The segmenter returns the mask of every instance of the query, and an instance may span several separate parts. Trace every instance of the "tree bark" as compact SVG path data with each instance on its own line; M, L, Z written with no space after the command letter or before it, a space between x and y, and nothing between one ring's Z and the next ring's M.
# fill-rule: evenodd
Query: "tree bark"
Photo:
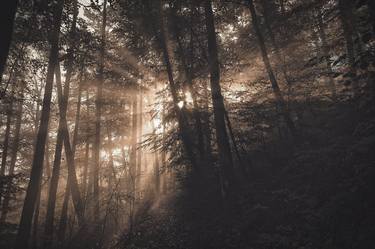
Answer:
M214 112L214 119L216 134L216 140L218 148L219 159L223 172L223 183L224 191L228 191L235 181L233 162L225 121L225 112L226 112L220 85L220 70L218 54L214 19L211 2L210 0L206 0L204 4L207 34L208 44L209 63L210 75L211 94Z
M173 103L173 109L177 117L177 121L179 129L179 133L183 146L183 147L192 166L195 171L199 171L199 169L193 149L193 142L190 136L191 133L188 125L186 121L186 118L183 113L178 106L179 99L178 97L177 88L174 80L172 64L171 65L170 57L166 42L165 30L163 17L160 0L159 3L159 14L158 12L159 18L159 24L160 32L157 36L158 41L163 55L163 60L166 67L168 77L169 85Z
M22 211L21 218L15 243L14 249L22 249L26 248L30 237L31 224L42 176L45 147L46 137L47 137L49 120L54 72L58 61L59 37L64 0L60 0L53 6L53 17L54 15L53 29L51 35L51 48L49 58L45 88L43 103L42 113L39 126L31 171L30 178L26 194Z
M132 110L131 141L130 164L129 166L130 168L129 172L130 188L130 193L133 198L135 198L136 194L136 183L138 176L136 175L137 171L136 169L137 165L137 116L138 112L137 105L137 95L134 95L132 101Z
M193 27L193 6L191 6L190 37L188 53L187 56L184 52L184 48L180 31L177 25L178 22L176 14L176 10L177 9L173 8L173 17L174 31L177 43L178 52L184 73L185 74L184 89L183 93L186 94L187 90L191 93L193 108L193 114L197 135L197 147L199 154L200 160L204 165L208 162L206 153L204 149L203 135L203 131L202 126L201 117L197 100L196 93L193 87L193 62L194 52Z
M136 165L137 163L136 174L137 175L136 182L136 188L139 194L140 192L141 177L142 169L142 145L143 125L143 98L142 83L139 87L138 115L137 133L138 141L138 147Z

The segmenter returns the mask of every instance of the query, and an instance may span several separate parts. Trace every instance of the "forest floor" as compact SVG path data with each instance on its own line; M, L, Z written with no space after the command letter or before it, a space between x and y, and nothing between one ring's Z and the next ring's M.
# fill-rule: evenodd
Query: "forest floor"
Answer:
M119 241L118 248L155 248L206 249L253 248L257 249L268 248L370 248L374 241L372 236L375 232L375 199L373 192L375 185L375 152L375 124L374 105L370 103L356 103L352 100L335 104L326 102L314 104L314 110L305 115L299 123L300 128L304 132L298 144L292 147L290 143L274 141L262 147L260 155L251 154L253 168L249 177L243 180L235 196L222 201L218 191L209 184L195 192L188 181L181 185L180 190L172 196L162 198L154 207L150 204L147 211L139 213L138 221L132 233L125 236Z

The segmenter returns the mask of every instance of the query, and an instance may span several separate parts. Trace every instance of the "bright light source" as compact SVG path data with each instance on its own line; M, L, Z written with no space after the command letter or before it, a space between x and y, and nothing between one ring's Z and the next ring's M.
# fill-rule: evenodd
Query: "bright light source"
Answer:
M182 109L183 105L184 107L184 103L185 102L181 101L177 104L180 109Z
M194 103L193 102L193 99L191 94L190 91L187 91L185 95L186 102L190 104Z

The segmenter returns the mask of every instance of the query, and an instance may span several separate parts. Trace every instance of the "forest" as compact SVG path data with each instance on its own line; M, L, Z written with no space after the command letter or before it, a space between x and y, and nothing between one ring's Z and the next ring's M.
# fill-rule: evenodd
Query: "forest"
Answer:
M375 0L5 0L0 12L0 249L368 249L375 247Z

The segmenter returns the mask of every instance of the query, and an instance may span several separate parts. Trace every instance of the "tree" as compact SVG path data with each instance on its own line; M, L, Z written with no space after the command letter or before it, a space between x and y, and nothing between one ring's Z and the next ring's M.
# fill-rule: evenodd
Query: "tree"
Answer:
M250 11L252 22L253 28L255 32L258 39L259 48L261 49L262 59L264 64L271 83L272 88L279 108L282 115L283 116L287 126L294 137L296 137L297 133L296 128L288 110L283 96L280 89L276 78L269 60L268 54L265 43L264 38L259 25L258 19L253 1L254 0L246 0Z
M230 187L234 184L235 179L232 155L225 123L225 107L220 85L220 70L216 37L212 7L210 0L206 0L204 4L207 34L209 62L211 94L214 112L214 116L216 135L216 140L218 148L219 158L223 173L224 182L223 183L224 191L228 191Z
M55 69L58 61L59 39L60 25L61 27L62 12L64 4L64 0L59 0L53 7L53 18L54 16L53 28L51 32L51 46L48 65L42 111L36 142L32 166L31 169L30 178L21 215L21 220L19 226L14 248L17 249L23 249L27 247L30 234L32 217L34 212L36 202L42 175L46 140L48 129L52 93L53 79Z
M94 154L94 189L93 187L94 209L95 213L99 213L99 178L100 158L101 122L101 110L103 102L102 97L103 86L104 80L104 64L105 56L106 34L107 10L107 0L104 0L103 5L102 17L101 36L101 43L99 59L98 80L96 102L96 110L95 114L96 118L95 123L95 131Z

